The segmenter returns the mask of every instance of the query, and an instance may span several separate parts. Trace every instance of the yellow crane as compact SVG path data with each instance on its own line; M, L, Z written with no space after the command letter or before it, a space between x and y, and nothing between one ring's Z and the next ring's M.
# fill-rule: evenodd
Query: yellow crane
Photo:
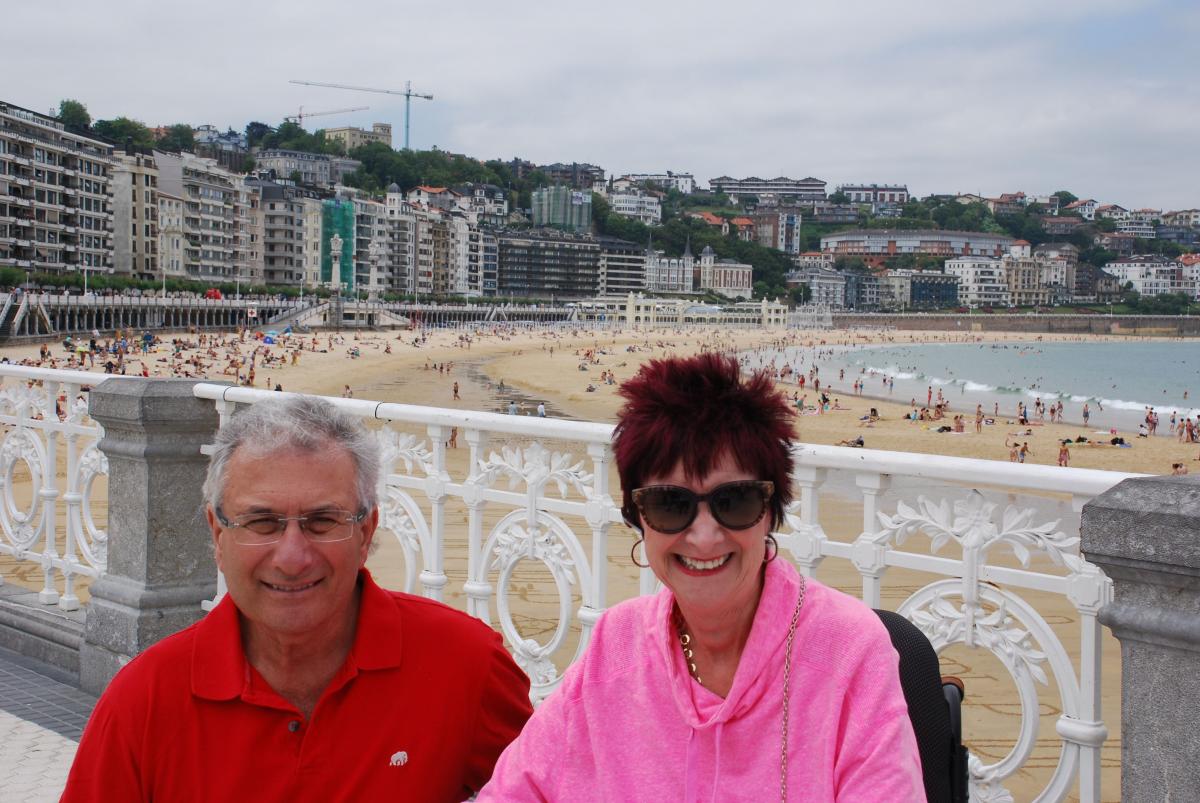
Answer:
M358 107L354 107L324 111L306 113L303 106L300 106L297 116L286 116L284 119L289 122L295 121L302 126L305 118L310 117L347 113L368 110L370 106Z
M409 128L411 99L415 97L420 99L433 100L433 95L414 92L411 87L411 81L405 81L405 90L389 90L333 83L290 80L290 83L301 85L322 87L403 96L405 101L404 150L409 149Z

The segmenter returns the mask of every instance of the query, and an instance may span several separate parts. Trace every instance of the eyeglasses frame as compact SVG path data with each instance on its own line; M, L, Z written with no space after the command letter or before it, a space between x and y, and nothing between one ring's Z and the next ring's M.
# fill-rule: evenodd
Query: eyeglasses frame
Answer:
M289 522L296 521L306 539L313 543L330 544L348 540L353 537L352 527L345 537L334 539L314 539L312 534L305 525L308 519L314 514L332 512L328 509L313 511L307 514L296 516L284 516L268 513L254 513L240 514L244 516L260 516L264 518L275 518L277 525L273 540L266 540L255 543L245 543L235 538L240 545L249 546L268 546L276 544L281 540ZM250 532L245 525L227 517L218 506L214 511L215 517L224 529L241 529ZM357 513L346 512L350 516L340 523L352 525L359 524L367 517L369 511L364 509ZM253 533L267 539L270 536Z
M776 489L772 480L734 480L717 486L702 494L684 486L665 484L645 486L633 490L631 495L634 506L645 522L646 518L641 502L647 491L664 488L687 491L693 498L693 505L690 519L678 530L658 530L646 520L646 524L657 532L666 535L676 535L685 531L692 525L699 514L699 502L708 503L709 498L714 494L731 485L753 485L761 492L763 500L763 510L755 521L743 527L732 527L721 521L710 506L709 511L718 524L727 529L737 531L749 529L757 525L766 516L770 509L770 502Z

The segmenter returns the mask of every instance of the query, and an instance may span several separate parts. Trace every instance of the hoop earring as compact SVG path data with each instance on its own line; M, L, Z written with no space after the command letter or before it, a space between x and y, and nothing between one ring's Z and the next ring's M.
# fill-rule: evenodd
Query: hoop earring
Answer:
M649 568L649 564L644 564L638 561L637 552L638 546L642 544L644 540L644 537L638 539L633 545L630 555L631 555L631 560L636 567L643 568Z
M774 538L772 534L768 533L766 537L767 545L763 560L764 564L772 562L778 555L779 551L779 547L777 542Z

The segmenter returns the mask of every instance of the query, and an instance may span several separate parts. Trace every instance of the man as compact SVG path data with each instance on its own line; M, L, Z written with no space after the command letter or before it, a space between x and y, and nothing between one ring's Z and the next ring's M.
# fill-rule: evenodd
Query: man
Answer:
M475 619L431 600L379 589L364 566L379 520L376 491L380 476L378 446L358 421L316 397L286 397L261 402L233 417L217 436L204 489L217 562L229 593L205 619L147 649L118 673L98 703L83 735L63 801L312 800L461 801L482 787L502 749L516 736L531 712L528 680L507 654L497 633Z

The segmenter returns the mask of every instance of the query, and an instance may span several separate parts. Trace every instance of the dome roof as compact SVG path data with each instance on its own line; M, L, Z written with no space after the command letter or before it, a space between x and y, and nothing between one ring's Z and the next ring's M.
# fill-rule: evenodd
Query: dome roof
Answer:
M714 256L715 252L711 246L706 245L702 252L701 251L701 256Z
M387 186L387 193L400 193L401 189L397 183L393 182Z

